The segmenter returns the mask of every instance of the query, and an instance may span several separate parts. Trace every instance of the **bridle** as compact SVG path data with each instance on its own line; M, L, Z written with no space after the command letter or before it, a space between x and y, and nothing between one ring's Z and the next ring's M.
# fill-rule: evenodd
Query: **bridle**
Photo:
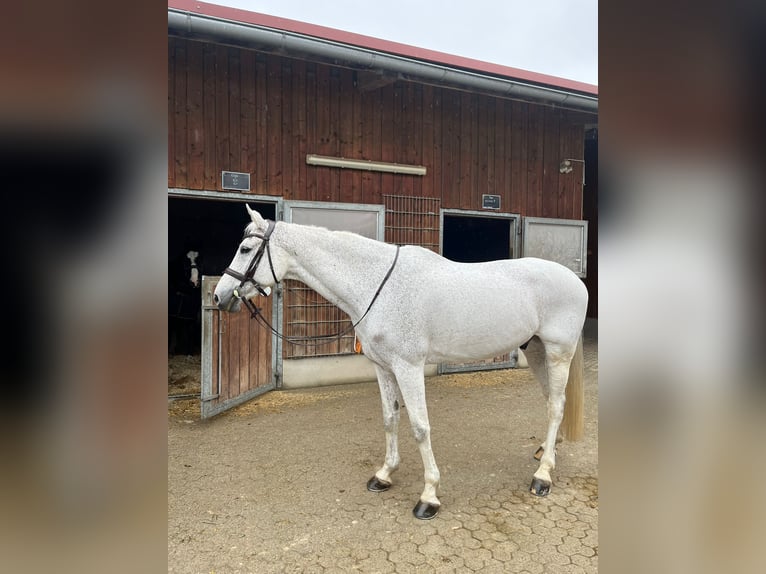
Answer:
M393 261L367 308L360 319L339 333L328 335L297 337L289 337L278 332L263 316L260 311L249 298L243 296L240 291L245 284L251 283L262 296L267 297L268 293L254 280L254 275L265 251L268 261L272 276L276 284L280 283L274 270L269 243L271 235L276 225L275 221L267 220L268 226L264 234L256 233L246 234L242 240L253 237L263 240L261 244L251 260L244 275L228 267L222 272L240 280L240 285L233 290L233 295L244 303L253 318L258 320L275 335L281 339L295 345L308 346L313 346L330 343L355 329L368 314L391 275L398 261L400 246L396 245L396 253Z
M233 290L234 296L244 303L254 318L260 312L249 299L241 295L240 291L247 283L251 283L258 292L265 297L269 295L254 279L254 275L260 262L261 262L264 252L266 253L272 275L276 284L279 283L274 270L269 244L270 238L276 224L274 221L267 220L268 225L266 230L263 234L257 233L246 234L242 240L252 237L257 238L263 241L253 256L244 274L228 267L222 272L240 280L239 286Z

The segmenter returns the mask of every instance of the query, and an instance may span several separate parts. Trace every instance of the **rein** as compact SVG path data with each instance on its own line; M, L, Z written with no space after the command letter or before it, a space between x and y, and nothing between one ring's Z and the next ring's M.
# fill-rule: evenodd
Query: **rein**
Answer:
M268 296L264 289L254 280L254 274L265 250L272 275L276 284L280 283L276 276L273 265L269 245L270 237L275 225L274 221L268 220L268 226L266 231L263 235L255 233L247 235L243 238L254 237L262 239L262 243L250 263L246 272L242 274L228 267L224 270L224 274L230 275L241 281L240 286L233 291L234 296L244 303L253 318L257 320L279 338L291 344L301 346L316 346L330 343L355 329L367 315L372 308L383 288L389 279L398 261L400 246L397 245L394 259L368 306L360 319L342 331L331 335L308 336L304 337L292 337L284 335L276 330L265 318L258 307L240 294L239 289L249 281L264 298Z

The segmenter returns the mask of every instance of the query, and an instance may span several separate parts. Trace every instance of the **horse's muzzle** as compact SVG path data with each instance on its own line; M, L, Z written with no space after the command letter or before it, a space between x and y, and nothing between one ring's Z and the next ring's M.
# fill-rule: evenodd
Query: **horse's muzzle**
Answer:
M213 294L213 301L217 306L220 311L230 312L234 311L238 311L240 307L240 301L237 297L231 296L224 300L220 298L217 294Z

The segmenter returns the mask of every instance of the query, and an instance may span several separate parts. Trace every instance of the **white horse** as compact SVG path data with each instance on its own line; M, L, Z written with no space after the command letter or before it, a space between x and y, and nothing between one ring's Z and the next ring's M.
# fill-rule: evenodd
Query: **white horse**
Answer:
M441 477L432 452L424 382L424 364L448 361L466 361L493 357L522 347L548 401L548 433L535 457L542 455L530 489L533 494L543 496L550 492L557 434L564 414L565 394L573 356L582 354L581 336L588 298L583 282L565 266L545 260L530 258L467 264L454 262L421 247L391 245L346 232L339 232L317 227L267 221L247 206L251 221L231 263L215 289L214 300L222 311L238 310L242 300L253 310L249 300L283 279L295 279L306 284L349 315L367 357L375 364L382 402L386 447L385 461L366 485L370 491L386 491L391 485L391 476L400 464L397 434L400 406L405 405L424 465L425 487L413 512L418 519L433 518L441 508L437 493ZM582 379L581 369L572 369L572 379Z

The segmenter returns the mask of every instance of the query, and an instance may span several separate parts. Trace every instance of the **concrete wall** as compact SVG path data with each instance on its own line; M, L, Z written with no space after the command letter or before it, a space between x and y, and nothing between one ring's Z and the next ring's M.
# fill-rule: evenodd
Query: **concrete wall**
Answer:
M284 359L283 364L283 375L282 388L289 389L316 387L340 384L377 381L374 365L365 355L339 355L339 356L293 359ZM437 365L426 365L425 376L433 376L437 374Z

